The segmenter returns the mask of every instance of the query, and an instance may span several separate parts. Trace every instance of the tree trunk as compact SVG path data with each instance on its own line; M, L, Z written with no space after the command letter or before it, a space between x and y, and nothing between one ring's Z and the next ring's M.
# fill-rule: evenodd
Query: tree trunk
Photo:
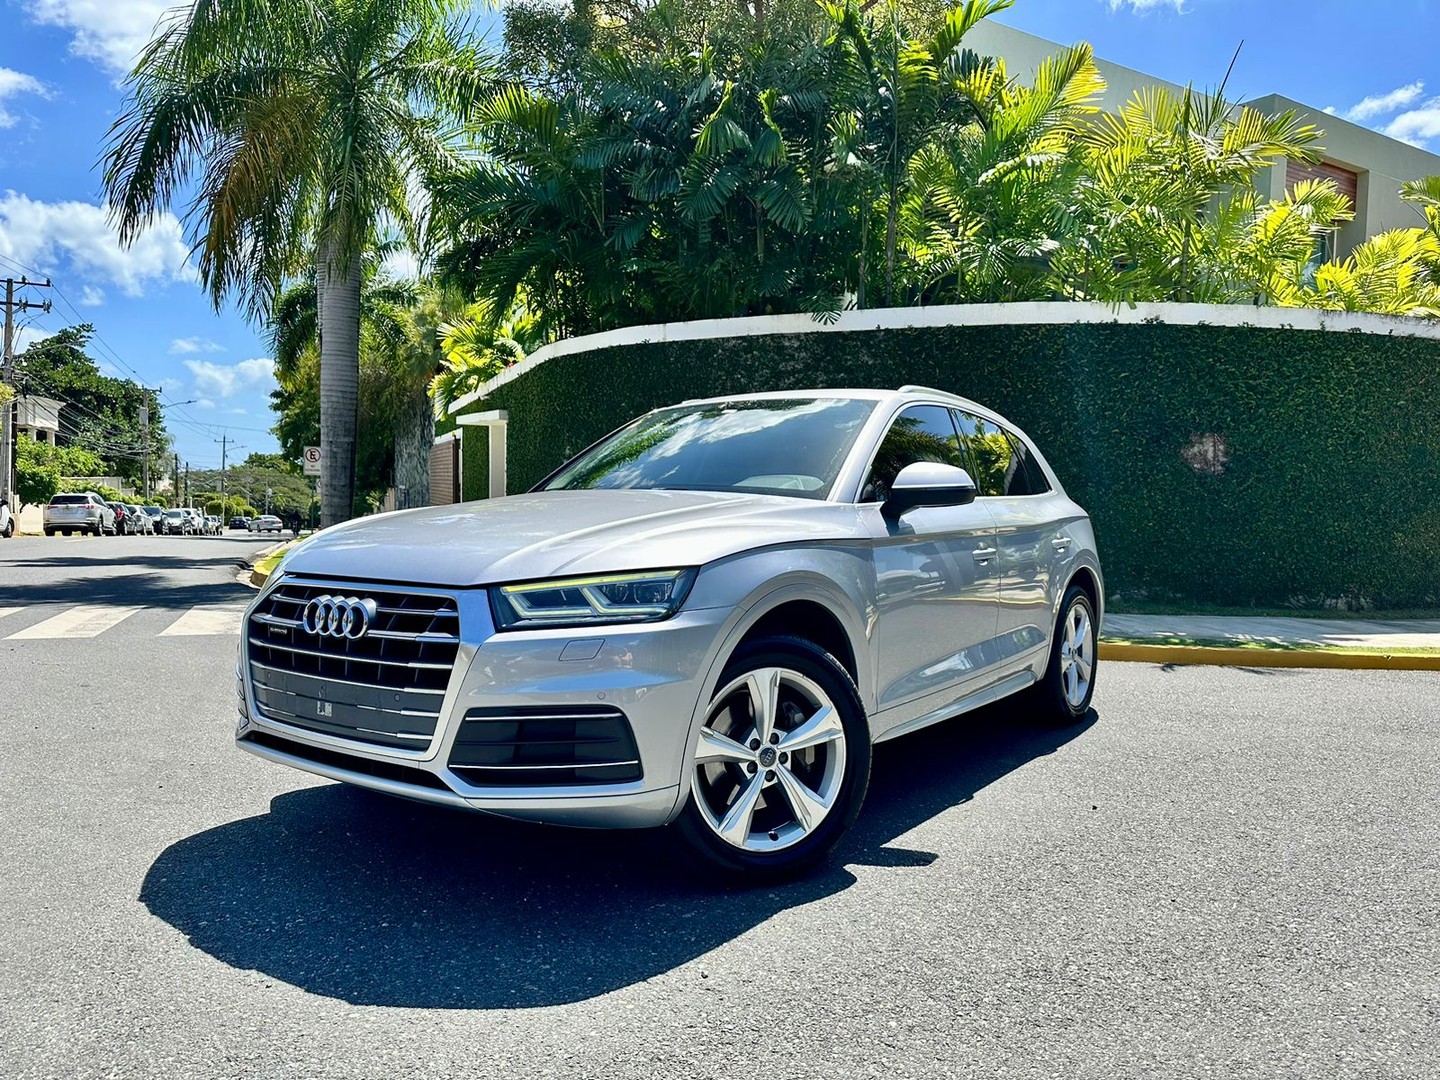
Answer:
M340 263L334 243L323 239L317 247L317 299L320 327L320 382L321 474L320 482L321 526L326 527L348 520L353 514L359 367L359 314L362 266L360 258L351 259L348 268Z
M435 424L433 405L426 389L422 387L404 403L397 418L394 449L395 455L394 478L397 508L404 509L429 505L429 455L433 445Z

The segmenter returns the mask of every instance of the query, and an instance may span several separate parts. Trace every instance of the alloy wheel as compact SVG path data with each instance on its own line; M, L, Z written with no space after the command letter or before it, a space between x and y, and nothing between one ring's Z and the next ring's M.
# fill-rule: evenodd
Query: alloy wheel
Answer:
M1096 648L1090 614L1082 603L1073 603L1069 610L1063 625L1060 658L1060 674L1066 702L1075 710L1085 702L1092 677Z
M827 693L812 680L788 667L758 667L733 680L715 696L695 747L692 783L697 809L714 834L731 846L748 852L776 852L800 843L827 818L839 798L845 774L846 742L842 718Z

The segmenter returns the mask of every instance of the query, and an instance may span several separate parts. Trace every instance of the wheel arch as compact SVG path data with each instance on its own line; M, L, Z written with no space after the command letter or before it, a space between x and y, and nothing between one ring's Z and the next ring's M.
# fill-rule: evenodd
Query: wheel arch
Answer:
M788 574L780 581L770 581L769 587L736 605L736 613L720 636L718 646L711 654L685 739L678 773L682 778L671 819L680 812L689 793L687 767L693 744L725 667L742 645L773 635L796 636L813 642L829 652L843 646L844 654L836 657L856 684L860 700L867 713L873 706L873 675L864 659L869 655L864 622L855 603L837 586L836 580L808 573ZM826 640L817 640L817 630Z

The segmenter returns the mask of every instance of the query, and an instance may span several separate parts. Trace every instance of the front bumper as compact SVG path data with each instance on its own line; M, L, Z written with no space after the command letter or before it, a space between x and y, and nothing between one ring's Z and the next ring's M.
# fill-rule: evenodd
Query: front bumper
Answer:
M461 639L432 739L423 748L389 748L313 731L265 715L258 705L247 653L251 612L247 612L237 676L237 744L249 753L329 778L421 801L535 821L594 827L646 827L667 823L683 805L685 767L692 729L729 609L686 610L662 623L496 632L485 589L447 591L459 606ZM463 720L477 711L593 710L602 707L624 713L640 760L640 778L619 783L478 784L450 764ZM364 593L362 584L281 576L252 606L285 580Z

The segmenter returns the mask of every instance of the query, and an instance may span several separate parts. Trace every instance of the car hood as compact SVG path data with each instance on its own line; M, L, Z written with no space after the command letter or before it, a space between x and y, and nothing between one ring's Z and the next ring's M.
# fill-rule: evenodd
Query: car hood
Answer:
M584 490L545 492L378 515L329 528L302 542L284 561L285 573L375 581L390 581L458 587L596 573L697 566L740 551L801 540L842 539L863 536L862 512L853 506L792 498L749 494L643 490Z

